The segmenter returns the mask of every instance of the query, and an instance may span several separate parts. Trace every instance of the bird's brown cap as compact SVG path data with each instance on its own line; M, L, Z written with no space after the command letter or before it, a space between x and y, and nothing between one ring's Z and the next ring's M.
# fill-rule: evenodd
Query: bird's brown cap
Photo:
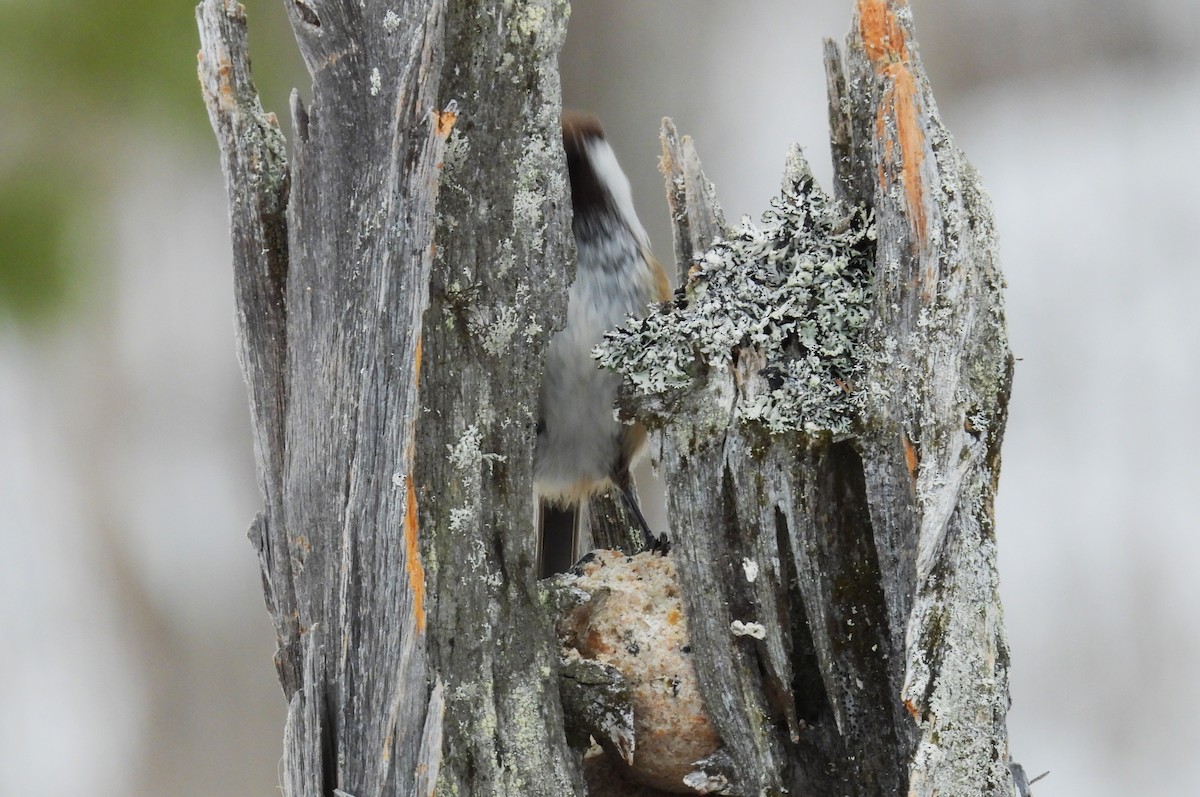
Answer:
M591 162L587 146L589 141L604 138L603 129L598 118L593 114L565 109L562 115L563 143L568 165L573 209L578 224L579 217L600 213L611 213L611 200L606 189L602 184Z

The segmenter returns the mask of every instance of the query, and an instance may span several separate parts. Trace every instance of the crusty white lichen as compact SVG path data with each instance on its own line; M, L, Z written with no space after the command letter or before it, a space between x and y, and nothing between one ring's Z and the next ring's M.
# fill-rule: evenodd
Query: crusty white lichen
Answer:
M520 325L520 320L517 310L511 307L502 305L496 308L495 316L492 322L488 327L482 342L485 350L494 356L499 356L507 350L512 339Z
M739 363L754 362L755 389L743 387L735 410L740 420L759 423L772 433L794 432L846 434L863 403L855 384L863 370L863 339L869 317L875 230L870 213L862 207L848 207L820 190L799 152L793 151L783 189L757 227L747 219L728 239L718 240L693 265L683 298L609 334L597 350L598 362L623 374L637 395L664 397L694 388L693 379L713 369L727 372Z
M444 147L442 159L442 168L443 174L453 174L460 170L465 163L470 152L471 147L470 140L462 130L457 126L452 129Z
M763 624L753 621L749 622L745 622L738 620L733 620L730 625L730 629L734 636L749 636L759 640L765 639L767 632L766 628Z
M544 207L557 207L563 202L567 191L566 183L558 167L557 142L535 133L527 141L517 165L516 182L517 187L513 199L514 232L524 231L529 248L536 253L542 250L545 228L543 212ZM553 117L553 124L546 127L557 129L557 117ZM545 112L539 111L539 121L544 123Z
M481 447L483 435L477 426L471 424L463 432L456 443L447 447L451 461L455 469L461 472L470 472L477 469L483 458Z

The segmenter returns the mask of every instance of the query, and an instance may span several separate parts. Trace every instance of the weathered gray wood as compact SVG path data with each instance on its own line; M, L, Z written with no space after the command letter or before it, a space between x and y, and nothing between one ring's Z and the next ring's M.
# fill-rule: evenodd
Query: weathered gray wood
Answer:
M438 793L559 795L584 792L577 758L568 751L556 680L557 654L553 629L536 586L532 460L542 355L551 331L561 327L572 260L569 199L561 137L557 54L565 35L567 4L558 0L506 3L479 0L449 4L441 96L458 100L463 113L448 142L438 206L437 252L431 277L430 304L423 327L422 408L418 426L416 479L429 589L430 665L445 681L447 739Z
M910 9L901 2L864 1L846 48L846 85L871 88L857 97L831 97L831 103L852 109L851 164L859 159L875 166L873 205L879 227L874 309L881 327L870 343L877 352L868 382L883 387L864 422L859 441L876 544L890 578L883 580L895 649L903 652L892 681L902 677L901 696L915 723L915 748L908 758L911 795L1008 794L1013 790L1007 749L1008 657L997 585L993 507L1012 372L990 204L975 172L942 124L916 48Z
M856 335L856 369L840 383L854 409L853 423L778 429L753 419L776 387L773 372L801 351L788 335L734 341L724 361L703 347L745 313L780 313L783 293L734 296L738 317L711 310L712 303L731 301L702 270L722 267L704 259L715 241L740 235L726 226L691 142L664 122L664 168L684 297L665 321L652 319L611 337L604 360L630 378L622 412L661 429L670 523L701 682L711 715L726 745L721 768L732 793L1008 795L1013 791L1007 748L1007 655L996 583L993 501L1011 372L990 211L977 177L941 123L912 38L911 12L903 2L861 0L844 55L832 41L826 45L836 195L873 209L873 267L867 324ZM812 179L796 152L784 180L784 194ZM761 623L762 640L732 634L732 621ZM762 269L746 261L731 268Z
M248 69L244 10L231 0L204 0L196 12L201 35L200 76L229 186L241 356L250 394L264 507L252 530L279 642L278 667L289 705L281 782L287 795L480 793L567 794L583 792L578 762L566 745L556 679L557 648L534 581L531 476L535 399L543 347L562 316L571 255L556 62L565 31L566 3L552 1L447 3L442 0L288 0L286 6L313 83L308 107L293 93L293 156L289 164L275 116L262 112Z
M199 74L202 90L219 143L230 199L239 356L246 379L255 429L254 446L260 488L266 505L249 532L259 555L269 610L275 620L280 645L276 663L286 693L299 686L298 631L292 568L287 546L277 544L282 526L284 435L287 400L284 371L286 312L284 297L288 264L286 201L291 184L284 139L274 114L264 113L250 77L244 16L240 8L209 3L197 9L201 40Z
M660 165L665 178L668 204L672 221L679 284L686 284L693 260L709 246L715 238L726 233L726 224L712 184L704 175L694 143L687 135L681 138L672 121L664 118L661 134L662 154Z
M240 354L249 390L264 507L251 529L279 642L277 665L288 704L282 783L286 795L583 794L582 772L566 740L549 599L534 580L532 457L537 392L545 342L562 321L573 256L559 122L557 54L565 33L564 1L286 0L296 37L314 81L308 107L293 95L293 158L288 161L278 123L261 108L249 74L243 10L229 0L203 0L197 12L201 33L200 75L229 187ZM793 228L848 286L820 311L848 330L853 356L805 394L784 392L780 359L820 349L798 328L736 340L715 360L684 314L718 293L710 276L692 279L696 259L739 233L727 228L691 141L664 124L664 162L683 297L644 323L680 318L661 335L610 357L635 384L621 410L661 429L671 534L702 690L725 747L698 766L687 782L736 794L1007 795L1014 789L1006 741L1007 656L996 584L993 502L1011 371L989 209L975 174L942 125L913 43L910 11L901 1L862 0L845 50L826 44L836 196L873 214L831 207L816 190L798 151L788 159L783 200ZM687 388L660 383L663 367L643 359L659 344L684 345ZM774 286L715 310L784 313ZM873 262L863 324L853 323L860 265ZM621 702L578 682L583 703L608 712ZM621 539L620 517L600 536Z
M863 510L861 470L855 485L853 463L847 466L844 442L827 450L796 434L774 439L736 419L741 386L764 364L746 349L739 364L728 370L709 370L682 402L650 403L657 421L665 421L663 454L671 529L700 676L713 720L728 749L730 792L740 794L797 792L874 794L895 793L901 783L894 744L880 744L880 723L869 721L889 704L879 677L883 659L868 649L884 639L868 622L882 611L878 568L870 565L873 551L854 515ZM668 119L663 132L667 188L681 251L676 255L684 275L713 240L728 235L690 139L680 139ZM841 638L833 642L828 631L853 612L865 625L851 656ZM768 632L762 641L733 636L733 620L762 623Z

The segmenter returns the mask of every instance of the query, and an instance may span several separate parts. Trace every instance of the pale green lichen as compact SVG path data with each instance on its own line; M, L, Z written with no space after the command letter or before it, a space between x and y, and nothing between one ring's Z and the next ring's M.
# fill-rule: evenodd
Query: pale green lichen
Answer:
M495 269L496 278L504 278L515 264L516 260L516 256L513 245L513 241L511 237L506 237L500 241L496 253L493 258Z
M449 453L450 460L456 470L463 472L472 472L477 470L483 459L483 453L481 449L482 433L476 425L470 425L464 430L457 443L447 446Z
M772 433L790 432L847 434L863 403L855 384L863 370L863 339L869 318L875 229L869 211L833 200L819 188L799 154L794 154L782 194L772 201L760 227L745 220L729 239L716 241L692 268L683 301L668 305L607 335L597 350L598 362L623 374L638 395L666 397L692 388L695 376L715 369L726 373L738 363L753 362L753 388L742 383L735 413L741 420L760 424Z
M531 38L541 32L546 23L547 11L545 7L530 3L522 5L513 19L511 30L514 37Z
M463 508L450 508L449 529L452 531L458 531L466 527L475 516L474 510Z
M442 156L442 170L444 175L453 174L460 170L470 152L470 139L456 126L451 131L444 148Z
M520 325L520 320L517 310L508 306L500 306L496 309L494 321L488 326L481 342L486 352L494 356L499 356L507 350Z
M534 316L530 315L529 320L523 331L524 333L526 342L533 343L544 331L544 327L538 322Z
M247 182L264 201L266 211L279 214L286 209L290 174L286 150L286 142L273 114L264 114L259 105L251 117L253 122L245 125L240 134L237 145L237 152L250 153L250 157L245 160ZM252 100L257 104L257 95L253 95Z
M566 195L566 183L558 167L557 141L553 145L541 134L535 134L527 141L517 165L516 180L516 189L513 200L514 232L526 231L525 238L532 252L542 251L545 229L543 208L560 206ZM557 120L553 126L557 130Z

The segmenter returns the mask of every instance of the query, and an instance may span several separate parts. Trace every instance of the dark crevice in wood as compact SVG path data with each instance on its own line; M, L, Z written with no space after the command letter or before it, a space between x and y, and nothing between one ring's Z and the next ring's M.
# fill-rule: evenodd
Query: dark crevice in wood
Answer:
M304 23L315 28L320 28L321 24L320 18L314 9L302 0L293 0L293 4L297 12Z
M782 574L788 597L787 605L791 607L790 638L792 648L793 676L791 687L798 719L808 726L814 726L832 719L828 695L824 687L802 594L798 587L798 579L786 514L776 506L774 510L776 539L781 553Z

